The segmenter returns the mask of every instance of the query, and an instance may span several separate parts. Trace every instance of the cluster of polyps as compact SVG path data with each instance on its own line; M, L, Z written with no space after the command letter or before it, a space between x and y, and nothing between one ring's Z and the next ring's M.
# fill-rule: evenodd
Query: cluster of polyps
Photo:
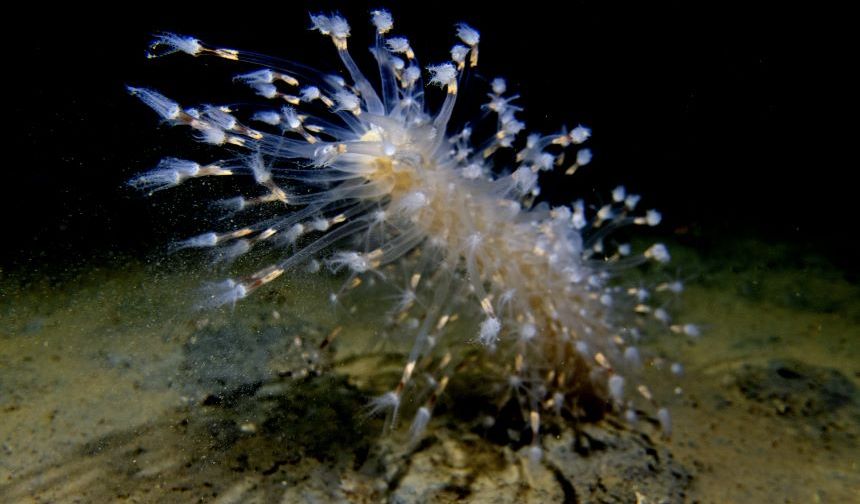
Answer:
M425 398L414 417L412 432L420 436L459 359L444 339L452 319L475 320L471 341L483 346L506 371L509 398L517 400L532 434L531 455L540 458L539 430L541 414L576 411L579 396L593 392L634 422L640 401L653 402L649 389L639 384L637 398L625 393L625 374L644 364L635 345L639 335L631 319L652 317L669 324L668 314L649 299L661 291L680 292L677 281L650 290L613 285L612 277L620 268L670 260L666 248L659 243L636 255L629 244L610 242L606 236L623 225L658 225L661 215L653 210L637 214L638 197L616 187L608 204L593 210L578 200L569 206L534 205L540 172L558 169L570 174L591 161L591 151L580 147L591 135L583 125L546 135L528 133L503 79L493 79L482 116L496 120L495 134L474 140L469 125L454 133L447 130L463 75L478 64L479 32L459 23L449 61L421 69L407 38L389 35L394 24L389 13L381 10L371 13L377 39L371 50L380 70L376 86L361 72L347 49L350 27L341 16L311 15L312 28L331 38L348 76L324 75L303 67L230 49L211 47L191 37L164 33L153 42L150 56L181 52L195 56L207 55L259 65L259 69L235 77L268 100L269 106L242 112L249 122L244 125L229 107L207 105L185 109L152 89L128 88L170 124L190 126L200 141L231 148L233 162L207 163L170 158L130 182L151 191L207 176L251 175L260 188L256 196L238 196L220 204L241 212L262 205L282 207L281 215L244 228L203 234L179 243L179 247L210 247L219 251L217 257L230 260L265 242L285 250L285 258L247 277L226 280L208 295L209 304L232 304L293 268L328 269L348 276L344 289L356 288L367 275L380 276L403 289L392 318L400 332L411 334L411 350L397 386L373 401L372 408L396 419L406 393ZM435 114L426 107L424 77L445 96ZM508 149L512 166L496 166L497 153ZM669 325L673 330L695 335L695 326ZM670 425L667 411L660 409L657 416L667 431ZM427 380L412 380L419 371Z

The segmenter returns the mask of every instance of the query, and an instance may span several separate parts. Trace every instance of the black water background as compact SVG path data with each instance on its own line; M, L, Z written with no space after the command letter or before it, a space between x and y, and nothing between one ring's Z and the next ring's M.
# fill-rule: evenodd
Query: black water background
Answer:
M398 32L409 36L423 64L443 61L453 40L453 23L463 20L482 30L480 74L506 76L511 90L520 92L530 127L544 131L581 122L593 127L595 162L575 177L548 176L542 183L546 200L562 204L581 196L597 204L618 182L644 195L643 204L660 208L666 221L659 231L706 252L742 237L789 243L829 258L856 279L858 251L855 186L850 182L858 162L841 154L848 135L836 119L847 108L849 83L841 77L849 63L840 57L838 13L786 12L784 7L672 3L634 7L587 0L556 5L533 1L503 8L499 3L458 5L425 3L281 3L276 9L246 5L179 12L164 4L157 13L126 5L110 9L29 9L7 20L6 84L12 87L5 104L6 154L0 201L4 224L0 263L5 271L56 272L73 263L110 261L116 257L150 257L171 240L205 228L208 219L202 202L220 189L203 187L147 198L123 184L167 155L208 155L181 130L159 127L155 115L125 93L125 84L150 86L188 103L241 101L247 92L228 80L237 70L222 62L182 58L148 61L143 54L152 34L162 30L190 33L217 44L249 49L334 69L338 60L330 43L309 33L306 12L340 10L353 24L352 50L360 60L370 61L362 49L371 43L367 11L381 4L393 11ZM469 85L473 96L480 96L484 84L474 75Z

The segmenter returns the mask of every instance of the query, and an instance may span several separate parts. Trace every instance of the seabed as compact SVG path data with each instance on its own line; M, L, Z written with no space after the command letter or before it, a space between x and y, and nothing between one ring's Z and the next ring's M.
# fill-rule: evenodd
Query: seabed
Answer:
M596 423L551 425L543 437L544 460L532 465L519 444L483 421L479 376L466 376L446 393L423 440L413 446L408 440L408 418L392 433L383 433L383 419L366 415L367 399L396 381L403 360L378 342L379 310L390 300L348 299L334 311L325 299L337 280L298 276L226 310L201 312L192 307L202 278L179 259L159 264L85 268L60 280L2 274L0 293L0 502L624 502L647 503L672 502L856 502L860 493L860 395L860 286L827 261L790 245L738 240L725 248L744 252L704 254L678 244L671 247L674 263L689 278L677 318L702 324L704 335L695 343L676 336L658 338L652 349L669 351L686 366L681 392L670 405L675 432L666 440L646 418L635 429L611 418ZM315 343L341 325L335 342L314 361Z

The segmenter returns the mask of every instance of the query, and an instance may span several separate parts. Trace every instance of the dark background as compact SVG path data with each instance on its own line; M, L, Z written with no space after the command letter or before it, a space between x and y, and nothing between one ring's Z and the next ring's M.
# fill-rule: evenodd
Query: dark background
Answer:
M815 31L823 27L808 13L765 7L671 3L633 7L612 2L586 1L562 3L524 2L510 8L491 4L319 2L279 3L277 8L248 3L221 8L195 3L194 11L178 12L166 4L151 4L156 11L130 5L118 10L55 10L25 13L9 21L5 82L13 86L3 109L7 125L4 174L0 197L5 226L0 265L34 271L72 259L108 259L114 255L144 257L197 224L187 217L209 199L204 187L148 198L127 188L123 182L165 157L197 149L185 129L160 127L155 114L125 92L125 84L153 87L187 105L248 99L250 92L230 82L230 76L244 69L223 61L182 56L148 61L143 54L154 32L169 31L191 34L209 43L284 57L329 70L337 68L337 57L329 40L309 32L307 12L339 10L352 24L351 50L359 61L371 61L364 49L372 42L368 11L382 5L395 15L395 32L408 36L422 64L444 61L455 39L453 24L462 20L482 31L480 73L470 78L470 94L480 97L486 88L481 79L502 75L520 96L529 129L547 132L582 122L593 128L594 163L573 178L549 177L542 182L546 198L560 204L582 196L596 203L618 183L644 195L644 206L660 208L666 220L662 230L706 251L712 243L748 236L803 244L846 266L855 267L858 250L855 186L849 181L858 168L856 158L839 158L840 137L828 116L837 116L845 107L847 86L836 69L850 66L837 55L842 46ZM460 104L460 120L478 115L476 107L466 111Z

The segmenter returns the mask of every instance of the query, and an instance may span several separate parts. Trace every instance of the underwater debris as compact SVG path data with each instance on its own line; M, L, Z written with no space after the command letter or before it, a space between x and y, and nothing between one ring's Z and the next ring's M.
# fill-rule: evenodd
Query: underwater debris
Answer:
M530 458L541 459L541 417L548 415L587 416L589 405L598 404L634 423L646 408L669 435L670 414L636 378L642 367L662 364L662 360L649 360L637 349L642 326L655 321L682 335L698 336L697 326L673 323L664 302L684 288L678 281L650 287L626 287L615 280L620 270L671 260L667 248L659 242L636 254L630 244L609 239L624 226L657 226L662 218L657 210L638 211L639 196L617 186L608 203L593 209L581 200L555 207L538 202L540 173L556 170L570 175L591 162L590 129L581 125L547 134L529 133L518 115L522 110L502 78L493 79L476 126L488 121L492 133L482 137L470 122L455 130L451 120L464 76L477 67L480 33L465 23L458 24L449 61L421 67L407 38L391 35L394 24L390 13L379 9L370 16L377 35L370 51L378 64L378 85L365 76L348 51L350 25L340 15L311 14L311 28L330 38L349 78L321 73L301 65L242 51L211 46L191 36L161 33L150 46L150 58L175 53L220 58L256 67L234 79L267 100L264 105L184 107L158 92L142 87L127 88L169 124L191 127L197 140L230 152L222 161L168 158L129 183L150 193L204 177L245 177L260 190L216 203L221 210L246 215L266 209L266 216L247 226L207 233L179 242L174 248L212 249L214 260L228 263L258 247L280 252L280 259L249 275L228 279L209 287L204 306L233 305L291 270L328 271L347 278L332 300L380 279L403 290L390 315L391 327L411 343L398 383L370 403L371 412L385 412L393 427L409 403L415 410L410 432L417 440L431 421L433 410L452 377L468 366L475 347L492 357L505 385L498 404L514 402L529 433ZM456 319L474 326L467 341L450 327ZM442 103L432 112L426 101L437 92Z

